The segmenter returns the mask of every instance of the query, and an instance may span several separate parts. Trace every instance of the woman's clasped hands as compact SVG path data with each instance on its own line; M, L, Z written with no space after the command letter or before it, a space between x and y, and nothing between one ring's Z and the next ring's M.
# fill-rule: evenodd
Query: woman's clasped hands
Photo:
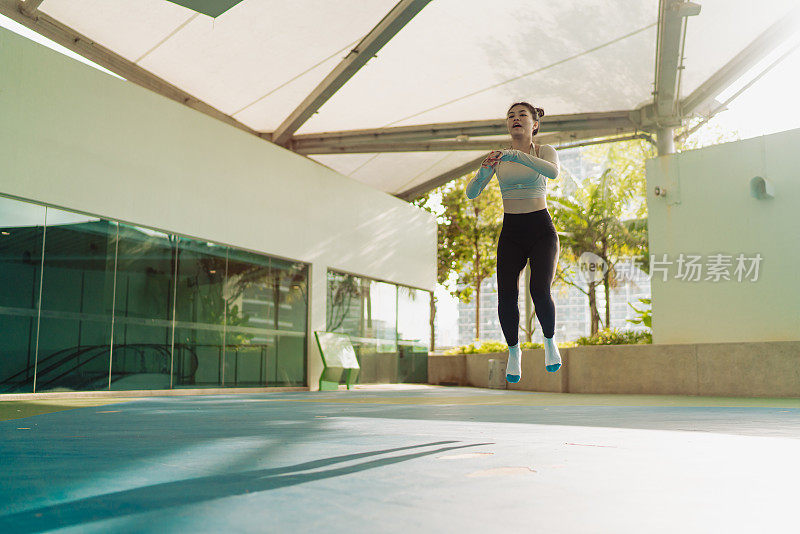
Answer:
M483 167L494 167L500 162L503 155L504 155L504 151L498 151L494 151L490 152L488 156L484 160L481 165Z

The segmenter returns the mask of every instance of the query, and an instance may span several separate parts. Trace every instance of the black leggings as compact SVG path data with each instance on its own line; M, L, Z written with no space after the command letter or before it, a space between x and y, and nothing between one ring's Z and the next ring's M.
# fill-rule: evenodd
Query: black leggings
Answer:
M530 259L531 265L530 292L544 337L553 338L555 326L555 306L550 293L550 287L554 278L560 247L560 242L548 210L545 208L534 212L517 214L505 213L497 250L498 314L503 333L509 346L517 345L520 315L518 306L519 288L519 276Z

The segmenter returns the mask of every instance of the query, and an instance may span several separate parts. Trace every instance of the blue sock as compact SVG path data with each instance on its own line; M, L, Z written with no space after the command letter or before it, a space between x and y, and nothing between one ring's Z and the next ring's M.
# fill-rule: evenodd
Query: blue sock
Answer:
M517 344L509 347L509 354L507 366L507 375L506 377L508 382L513 383L519 382L521 375L521 350L519 342Z

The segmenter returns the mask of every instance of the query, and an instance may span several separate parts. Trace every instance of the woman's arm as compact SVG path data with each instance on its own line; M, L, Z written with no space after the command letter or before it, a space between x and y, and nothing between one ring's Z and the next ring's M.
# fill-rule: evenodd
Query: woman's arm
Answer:
M505 149L501 158L502 161L512 161L526 166L551 179L557 178L560 168L557 152L551 145L541 145L540 150L541 159L516 149Z
M491 179L495 171L495 167L500 160L500 151L494 151L482 162L479 170L467 186L466 190L466 194L469 199L474 199L480 194Z

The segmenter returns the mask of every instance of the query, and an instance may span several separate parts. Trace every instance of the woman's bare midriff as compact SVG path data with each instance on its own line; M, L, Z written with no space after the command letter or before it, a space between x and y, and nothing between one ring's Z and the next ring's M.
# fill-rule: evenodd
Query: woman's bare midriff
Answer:
M505 212L514 214L525 213L541 210L547 207L545 198L534 198L532 199L503 199L504 209Z

